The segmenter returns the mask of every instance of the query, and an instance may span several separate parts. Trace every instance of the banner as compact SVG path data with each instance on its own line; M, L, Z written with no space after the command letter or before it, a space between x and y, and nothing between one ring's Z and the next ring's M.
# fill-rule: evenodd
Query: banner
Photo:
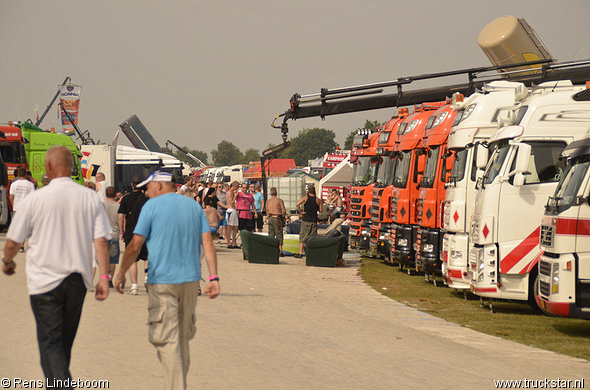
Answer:
M74 130L74 124L78 124L79 101L81 92L81 86L73 85L59 85L60 97L60 103L62 106L68 113L72 119L73 123L70 122L70 120L60 107L60 111L63 130L67 134Z

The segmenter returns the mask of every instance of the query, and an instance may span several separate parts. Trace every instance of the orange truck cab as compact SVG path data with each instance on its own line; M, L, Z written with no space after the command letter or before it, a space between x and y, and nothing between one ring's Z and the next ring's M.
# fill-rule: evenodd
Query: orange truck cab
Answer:
M417 204L417 220L419 227L414 246L416 253L416 268L425 273L425 279L430 274L441 274L441 261L439 253L442 246L442 236L441 232L442 222L442 215L446 194L446 180L452 170L454 160L447 152L447 144L457 111L452 109L452 104L446 104L431 115L427 124L423 144L426 160L424 175L419 185L420 189L420 194Z
M397 262L401 269L404 265L408 267L408 273L415 267L415 255L413 244L416 240L418 228L416 202L419 196L419 189L418 185L421 181L426 159L422 144L427 123L433 112L442 106L444 102L437 103L424 103L415 107L414 113L405 118L399 127L397 135L396 146L398 160L394 174L391 204L391 214L393 222L390 235L391 257L392 262Z
M0 152L2 159L7 166L9 178L11 181L14 177L14 171L20 167L28 168L22 133L21 129L9 123L7 126L0 126L0 131L5 135L0 137Z
M399 110L397 115L387 122L379 135L376 153L379 158L379 167L376 180L372 192L371 225L370 251L373 257L378 257L390 261L390 250L389 237L392 225L391 212L390 213L392 188L395 167L398 160L395 157L396 136L400 126L408 115L408 109L404 108Z
M351 155L351 161L353 168L351 180L349 216L350 221L349 236L349 243L351 248L360 252L369 250L369 243L371 224L370 213L373 187L378 168L376 152L376 146L379 136L379 132L370 132L370 130L360 130L354 139Z

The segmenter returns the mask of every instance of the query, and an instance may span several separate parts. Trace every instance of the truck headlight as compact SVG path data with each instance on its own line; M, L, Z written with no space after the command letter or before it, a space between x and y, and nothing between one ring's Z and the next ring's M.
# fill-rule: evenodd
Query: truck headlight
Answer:
M463 251L458 251L452 250L450 255L451 259L456 260L462 260L463 255L462 252Z
M552 293L558 293L559 291L559 268L558 264L554 264L553 266L552 281Z
M434 249L434 248L433 244L424 244L423 247L423 252L428 253L432 253Z
M400 238L398 241L398 245L401 246L406 246L408 245L408 241L407 238Z
M379 239L380 241L384 241L386 239L386 235L385 234L381 234L380 236L379 234Z

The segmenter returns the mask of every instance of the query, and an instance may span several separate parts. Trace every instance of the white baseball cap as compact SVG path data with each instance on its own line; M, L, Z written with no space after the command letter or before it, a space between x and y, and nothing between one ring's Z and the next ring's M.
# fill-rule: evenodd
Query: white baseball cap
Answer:
M147 179L137 185L137 188L141 188L145 186L150 182L173 182L173 176L171 173L162 171L155 171L149 175Z

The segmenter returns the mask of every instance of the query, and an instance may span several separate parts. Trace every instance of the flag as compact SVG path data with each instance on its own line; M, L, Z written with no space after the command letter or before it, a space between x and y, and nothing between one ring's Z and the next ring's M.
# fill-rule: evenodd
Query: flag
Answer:
M59 85L60 97L60 103L63 108L61 111L62 126L65 133L68 134L74 130L74 124L78 124L78 115L81 90L81 86L73 85ZM72 119L72 122L63 111L64 109Z

